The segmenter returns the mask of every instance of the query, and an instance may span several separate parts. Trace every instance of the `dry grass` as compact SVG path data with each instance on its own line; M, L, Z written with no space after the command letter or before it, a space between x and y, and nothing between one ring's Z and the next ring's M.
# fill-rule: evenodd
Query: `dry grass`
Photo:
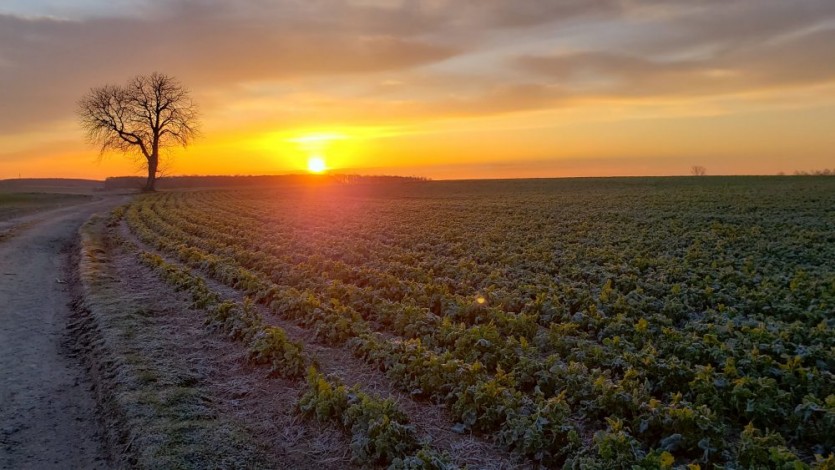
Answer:
M94 218L82 228L77 288L82 297L76 304L76 317L73 328L95 383L95 390L106 426L108 447L115 464L135 468L270 468L274 466L243 425L219 413L200 369L195 369L187 356L179 355L176 346L191 339L169 328L161 321L166 313L151 301L156 293L129 289L130 279L122 279L114 268L106 242L102 236L104 225L102 219Z

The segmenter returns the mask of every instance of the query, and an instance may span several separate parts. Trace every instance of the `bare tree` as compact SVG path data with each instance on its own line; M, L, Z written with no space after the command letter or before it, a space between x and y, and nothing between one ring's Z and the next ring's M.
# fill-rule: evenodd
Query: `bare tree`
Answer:
M197 135L197 109L185 88L173 77L155 72L149 75L136 76L124 86L107 85L93 89L79 101L79 115L89 141L100 146L102 154L110 150L129 154L136 152L146 160L148 176L143 192L154 192L157 175L160 169L160 150L172 146L187 146Z
M691 176L702 176L706 175L706 167L696 165L691 167L690 172Z

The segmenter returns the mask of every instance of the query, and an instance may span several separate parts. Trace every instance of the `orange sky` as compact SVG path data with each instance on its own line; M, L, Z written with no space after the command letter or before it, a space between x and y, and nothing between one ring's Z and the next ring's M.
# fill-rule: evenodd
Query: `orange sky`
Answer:
M783 0L633 1L532 0L522 3L499 0L313 0L306 2L211 1L79 0L70 7L58 0L9 0L0 5L0 177L101 177L141 173L138 162L116 154L100 159L95 148L85 143L75 113L75 103L93 86L124 83L131 76L156 70L176 76L190 89L201 110L202 137L194 146L169 154L166 174L274 174L305 171L309 158L320 158L335 172L465 178L686 174L693 164L705 166L710 174L769 174L835 167L835 3L827 0Z

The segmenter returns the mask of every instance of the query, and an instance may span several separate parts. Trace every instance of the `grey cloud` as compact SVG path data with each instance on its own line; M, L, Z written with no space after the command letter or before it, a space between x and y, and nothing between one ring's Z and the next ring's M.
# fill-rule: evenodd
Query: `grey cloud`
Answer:
M614 96L625 96L704 95L734 93L766 88L775 88L835 82L835 29L824 29L794 36L780 41L753 45L743 48L730 48L707 58L684 60L663 60L599 51L582 52L549 56L525 56L516 58L512 64L550 81L572 89L575 96L587 94ZM588 84L596 85L587 90Z
M672 59L685 57L694 58L703 58L747 49L796 35L801 35L820 28L830 28L835 26L835 2L828 0L706 0L697 2L674 1L670 2L640 1L629 2L633 5L628 11L643 11L645 16L641 21L633 22L624 34L610 40L610 44L605 48L607 52ZM654 17L646 12L660 13Z
M135 74L158 70L176 75L192 87L227 86L241 81L272 80L309 76L370 73L388 70L401 70L443 60L457 53L453 47L423 40L384 34L361 34L324 28L318 29L298 21L228 16L218 12L184 4L178 12L158 18L101 18L78 21L64 21L44 18L28 19L0 14L0 133L14 132L36 123L43 123L72 113L75 100L90 87L109 82L121 82Z
M454 0L447 3L447 14L454 18L453 24L472 24L497 27L516 28L539 25L562 20L568 20L586 17L605 16L617 14L624 10L623 2L619 0L541 0L519 1L491 0Z

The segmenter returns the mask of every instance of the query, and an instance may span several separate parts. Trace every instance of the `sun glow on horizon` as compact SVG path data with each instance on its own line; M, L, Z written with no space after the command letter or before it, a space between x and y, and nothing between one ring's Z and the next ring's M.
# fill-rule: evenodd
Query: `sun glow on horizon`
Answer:
M332 132L319 132L315 133L311 133L288 139L290 142L294 142L298 144L307 146L312 145L316 146L325 144L331 141L338 140L343 140L347 138L344 134Z
M301 152L307 155L307 171L314 174L320 174L329 170L325 160L325 154L329 155L333 152L332 142L347 139L343 134L331 133L309 133L287 140L296 144Z
M327 170L326 164L323 158L319 156L313 156L308 159L307 167L309 172L317 174L321 174Z

